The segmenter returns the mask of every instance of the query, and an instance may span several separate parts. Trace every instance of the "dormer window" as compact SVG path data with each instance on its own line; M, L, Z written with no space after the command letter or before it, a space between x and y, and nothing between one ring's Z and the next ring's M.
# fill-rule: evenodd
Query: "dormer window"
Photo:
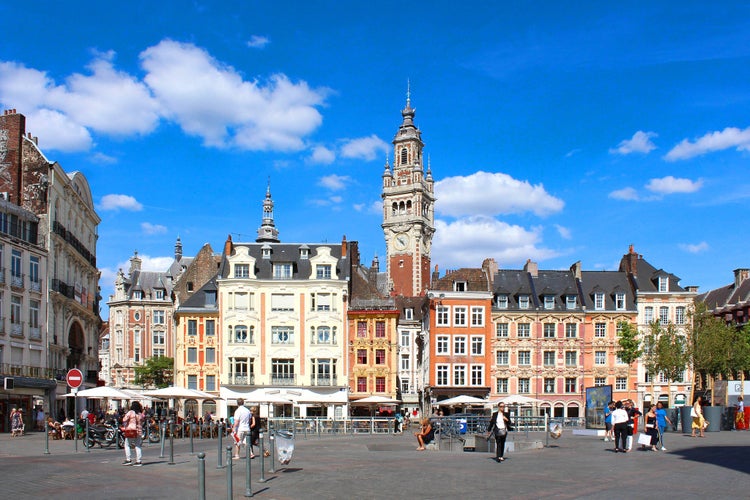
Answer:
M136 299L142 299L143 295L141 290L137 290L133 292L133 298Z
M164 290L159 289L155 289L157 290L154 290L156 300L163 300L164 298Z
M658 291L661 292L668 292L669 290L669 281L668 277L664 276L660 276L658 279Z
M263 248L262 249L262 258L266 259L270 259L271 255L271 249L267 247Z
M205 306L208 307L212 307L216 305L216 291L206 291L205 294Z
M467 283L464 281L457 281L453 283L454 287L454 291L461 292L467 291Z
M292 279L292 263L275 263L273 266L273 279Z
M527 295L520 295L518 298L519 309L529 309L530 303L529 296Z
M316 265L316 279L331 279L331 264L324 264L322 265Z
M234 277L237 278L248 278L249 276L249 264L235 264L234 267Z
M300 251L300 259L305 260L309 258L309 249L307 248L301 248Z
M508 307L508 295L506 294L499 294L496 299L496 305L498 309L507 309Z
M404 311L404 318L407 320L412 320L413 318L413 308L405 308Z
M545 295L544 298L544 309L548 309L549 310L554 309L554 296L550 295Z
M604 293L600 292L596 292L594 296L594 306L595 310L603 310L605 306L605 298Z
M577 296L575 295L567 295L566 298L566 309L571 310L575 309L577 306Z
M615 306L616 310L625 310L626 306L626 304L625 293L621 292L617 292L615 295Z

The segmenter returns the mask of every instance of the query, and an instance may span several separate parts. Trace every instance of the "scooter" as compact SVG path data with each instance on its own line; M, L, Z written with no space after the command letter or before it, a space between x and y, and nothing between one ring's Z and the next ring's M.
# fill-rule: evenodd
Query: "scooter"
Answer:
M159 443L161 438L158 424L152 419L147 419L147 420L142 427L142 439L144 442L147 441L151 443Z
M90 448L97 444L101 447L107 448L116 443L118 448L124 448L125 442L124 436L117 425L112 423L105 423L102 425L89 425L89 430L85 440L85 445Z

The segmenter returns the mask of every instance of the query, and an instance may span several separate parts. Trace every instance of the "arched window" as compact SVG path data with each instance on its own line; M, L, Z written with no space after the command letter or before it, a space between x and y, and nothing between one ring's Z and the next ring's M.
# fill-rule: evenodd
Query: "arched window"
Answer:
M237 325L234 329L234 334L235 342L240 343L248 343L248 330L246 326L242 325Z
M410 199L406 204L406 210L407 214L411 214L412 212L412 203Z
M404 202L400 202L399 205L399 212L400 214L404 214L405 212L405 206Z
M392 215L397 215L398 211L398 206L396 202L395 201L392 205Z
M402 148L401 153L401 164L403 164L407 163L408 159L408 155L407 148Z
M331 341L330 327L326 326L320 326L317 330L317 342L320 344L329 344Z

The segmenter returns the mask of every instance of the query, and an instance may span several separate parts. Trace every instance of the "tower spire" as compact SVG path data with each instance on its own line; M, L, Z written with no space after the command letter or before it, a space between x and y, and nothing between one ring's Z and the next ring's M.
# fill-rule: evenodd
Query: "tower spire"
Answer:
M407 79L407 90L406 97L407 95L406 106L408 108L410 108L410 79Z
M263 204L263 210L262 223L258 230L258 237L256 238L256 242L270 242L279 243L278 230L275 226L273 212L274 203L271 197L270 182L270 176L269 176L266 194Z

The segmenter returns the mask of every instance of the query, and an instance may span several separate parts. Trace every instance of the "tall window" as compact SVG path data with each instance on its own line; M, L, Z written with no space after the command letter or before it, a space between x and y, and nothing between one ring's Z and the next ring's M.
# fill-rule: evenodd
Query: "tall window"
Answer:
M378 338L385 338L386 336L386 323L383 321L377 321L375 324L375 337Z
M30 338L35 339L41 338L40 330L39 325L39 315L40 303L38 300L30 299L29 302L29 326L30 330L29 332Z
M658 278L658 288L659 292L668 292L669 290L669 282L668 277L664 276L662 276Z
M205 351L205 363L215 363L216 361L216 349L212 347L207 347Z
M22 278L22 256L21 251L12 248L11 265L11 273L13 278Z
M519 378L518 381L518 392L521 394L526 394L530 393L530 379L528 378Z
M480 307L473 306L471 309L471 327L479 327L484 326L484 307Z
M625 310L626 306L626 302L625 293L621 292L619 292L615 294L615 304L616 310Z
M410 368L410 358L408 354L402 354L400 358L400 369L403 371L408 371Z
M35 256L30 256L29 267L29 280L31 284L32 288L39 289L40 278L39 277L39 257Z
M644 309L644 319L645 323L649 324L653 322L654 318L654 310L652 306L646 306Z
M357 377L357 391L360 392L367 392L367 378L365 377Z
M501 338L507 338L509 333L509 324L507 323L497 323L496 326L496 337Z
M659 312L659 320L662 325L666 325L669 321L669 308L667 307L660 307Z
M197 320L188 320L187 325L187 334L191 336L193 336L197 335Z
M471 365L471 386L483 386L484 384L483 380L484 368L482 365Z
M216 391L216 376L214 375L206 375L205 379L205 383L206 385L205 390L210 392L215 391Z
M386 392L386 388L385 377L376 377L375 380L375 391L381 393Z
M436 381L438 386L448 386L448 369L449 369L448 365L436 365Z
M594 326L594 336L597 338L604 338L606 335L606 323L595 323Z
M517 326L517 336L520 338L529 338L530 336L530 332L531 328L530 327L530 323L519 323Z
M565 392L568 393L575 393L577 390L577 379L573 377L569 377L565 378Z
M556 328L556 324L554 323L544 323L543 326L543 337L546 338L555 338Z
M198 379L197 375L188 375L187 385L188 387L186 388L196 390L198 389Z
M249 264L239 264L239 263L234 265L234 278L249 278Z
M577 351L566 351L565 354L565 362L566 366L577 366L578 362L578 355Z
M195 347L189 347L187 351L187 363L196 363L198 362L197 353L197 348Z
M438 306L436 310L436 322L437 326L449 326L449 307L445 306Z
M454 326L467 326L467 308L463 306L455 306L454 309Z
M385 350L383 349L376 349L375 352L375 364L380 365L386 364L385 363Z
M496 364L499 365L509 365L509 351L505 350L501 350L503 351L497 351L496 354Z
M11 325L20 327L21 323L22 297L17 295L11 295ZM15 328L13 332L17 334L23 332L21 330L15 331Z
M449 336L441 335L436 337L436 354L441 355L449 355Z
M206 320L205 323L206 336L211 336L215 335L215 320Z
M603 310L605 307L605 297L604 293L600 292L598 292L594 294L594 306L595 310Z
M685 312L686 310L684 306L678 306L675 310L675 324L680 325L684 325L685 323L685 316L686 318Z
M528 295L520 295L518 298L519 308L522 309L529 309L530 305L530 300Z
M543 392L547 394L554 393L555 391L555 378L544 378L544 381Z
M549 310L554 309L554 296L550 295L546 295L543 297L544 301L544 309L545 309Z
M165 322L165 311L163 310L154 310L152 316L154 325L163 325Z
M332 343L331 328L327 326L317 326L317 332L314 336L316 343L321 344L328 344ZM310 327L313 329L314 331L314 327Z
M497 379L496 380L496 392L501 394L508 393L508 379L506 378L499 378Z
M556 362L556 360L555 351L544 351L543 354L543 362L544 366L555 366Z
M606 351L595 351L595 364L598 365L605 365L606 363Z
M454 385L458 386L462 386L466 385L466 365L454 365Z
M409 347L410 345L410 332L408 331L401 331L400 336L400 346L403 347Z
M518 352L518 364L521 365L527 366L531 364L531 352L527 350L523 350Z
M566 298L566 309L568 310L572 310L576 308L577 306L577 296L575 295L567 295Z
M453 355L466 355L466 336L455 336L454 339L454 350Z
M233 332L233 341L236 343L249 343L248 327L244 325L235 325Z
M471 336L471 354L475 356L480 356L484 354L484 338L480 336Z
M367 336L367 323L364 321L358 321L357 324L357 335L356 333L357 338L366 338Z
M507 309L509 300L508 299L508 295L505 294L501 294L497 296L496 301L496 305L498 309Z
M157 331L153 331L152 334L152 344L155 346L161 346L165 345L165 333L162 329Z
M367 350L365 349L357 349L357 363L360 364L367 364Z
M412 308L405 308L404 311L404 319L408 320L412 320L414 316L414 309Z
M616 377L615 386L615 390L622 391L628 390L627 389L627 378L625 377Z
M294 360L292 359L286 359L279 358L275 359L272 359L272 383L278 383L284 385L293 384L295 379Z
M566 323L565 326L565 334L566 338L576 338L577 336L577 328L578 324L576 323Z

